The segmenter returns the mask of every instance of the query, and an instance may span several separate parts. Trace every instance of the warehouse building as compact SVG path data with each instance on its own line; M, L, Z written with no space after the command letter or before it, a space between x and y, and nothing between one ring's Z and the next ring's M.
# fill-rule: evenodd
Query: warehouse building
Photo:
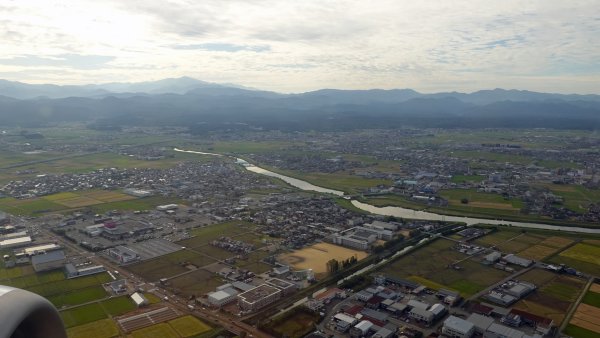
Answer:
M19 247L25 246L31 243L33 239L29 236L23 236L25 237L12 238L0 241L0 249Z
M66 257L63 250L59 250L48 253L34 256L30 259L33 267L36 272L46 271L61 268L65 265Z
M49 243L51 244L36 245L38 246L28 247L24 248L22 252L23 253L28 256L32 256L37 254L44 253L52 251L61 249L61 246L58 245L53 243Z
M236 300L236 296L238 295L238 291L231 287L226 287L228 288L219 289L216 291L208 294L208 300L211 305L215 307L221 307L232 302Z
M524 267L528 267L532 265L534 261L520 257L513 254L509 254L505 256L502 259L508 263L518 265Z
M149 304L149 302L143 294L137 292L135 293L134 293L129 297L133 300L137 307L141 307Z

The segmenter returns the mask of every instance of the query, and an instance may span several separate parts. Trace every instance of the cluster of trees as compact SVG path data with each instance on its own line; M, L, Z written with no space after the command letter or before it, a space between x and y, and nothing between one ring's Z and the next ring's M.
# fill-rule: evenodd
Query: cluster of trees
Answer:
M388 249L394 248L395 246L404 241L404 236L402 235L398 235L398 236L390 240L385 242L383 245L379 245L372 248L372 252L375 253L380 253Z
M329 260L326 264L327 268L327 271L332 274L351 266L357 263L358 262L357 257L353 256L345 260L339 261L335 259L333 259Z

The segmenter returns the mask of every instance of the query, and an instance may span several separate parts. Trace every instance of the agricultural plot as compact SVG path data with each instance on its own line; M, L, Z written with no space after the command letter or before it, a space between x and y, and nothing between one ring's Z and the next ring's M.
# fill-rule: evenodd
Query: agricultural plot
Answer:
M168 324L182 337L190 337L198 335L212 330L212 328L198 319L189 315L182 317L169 321Z
M67 306L71 306L81 304L103 298L108 295L102 286L98 285L66 293L63 293L48 297L48 300L55 305L55 307L59 308Z
M305 310L300 309L296 311L292 310L290 315L284 315L280 318L275 318L272 322L267 324L265 328L267 331L281 337L299 338L304 336L311 331L314 330L314 326L320 319L319 315Z
M117 297L105 300L99 303L104 310L111 316L118 316L134 310L136 307L132 300L127 296L120 296L122 297Z
M117 326L113 320L108 319L101 320L78 326L72 327L67 330L67 334L69 338L110 338L118 336L120 333Z
M59 312L64 323L67 328L78 326L100 320L106 318L107 316L104 310L99 303L92 303L67 310Z
M585 282L575 277L564 275L560 275L546 270L534 269L520 276L519 279L525 281L535 284L538 288L535 292L529 295L515 304L515 308L521 309L541 316L553 319L558 326L562 322L566 313L570 307L576 300L579 295Z
M173 287L181 291L184 295L189 296L193 295L197 296L214 290L218 286L223 284L223 281L219 278L215 276L215 274L207 270L199 269L175 278L174 278L169 281Z
M162 278L168 278L191 270L185 266L192 264L196 267L202 267L216 262L216 261L202 254L189 250L181 250L170 254L127 266L126 268L136 274L138 274L147 280L153 281L157 281Z
M166 323L160 323L158 324L134 331L130 335L130 337L135 338L181 338L177 333L171 326Z
M539 261L554 254L574 242L570 239L561 237L553 236L545 239L541 242L522 251L518 253L519 256L531 259L537 261Z
M598 318L600 318L600 308L586 304L582 303L577 308L570 322L570 324L575 326L592 332L596 334L596 338L600 336L600 325L598 322Z
M439 239L426 246L410 253L385 266L381 272L386 275L401 278L409 278L434 288L442 287L458 291L464 296L469 296L507 277L510 273L483 265L479 262L480 258L469 258L464 254L453 249L455 243L449 240Z
M291 265L295 269L301 270L312 269L317 276L326 274L327 270L326 262L331 259L344 260L354 256L359 260L367 257L367 252L347 248L327 243L318 243L291 253L284 254L278 257L278 259L282 263Z
M596 242L588 241L584 241L573 246L561 252L550 259L550 262L557 264L565 264L577 270L591 275L600 276L600 245L592 244Z

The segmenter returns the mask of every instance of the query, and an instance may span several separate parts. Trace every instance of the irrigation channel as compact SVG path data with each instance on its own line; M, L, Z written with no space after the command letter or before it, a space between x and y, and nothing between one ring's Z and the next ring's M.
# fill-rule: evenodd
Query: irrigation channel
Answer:
M555 230L584 233L600 234L600 229L554 225L541 223L519 222L496 219L490 219L456 216L446 215L393 206L379 207L368 204L355 200L351 200L352 205L362 210L375 214L421 220L461 222L471 225L480 223L494 225L508 225L516 227L550 230ZM255 173L278 178L291 185L302 190L333 194L337 196L344 196L344 192L317 186L305 181L270 171L252 164L243 159L231 156L235 159L236 163L241 165L247 170ZM185 150L174 148L174 151L204 155L218 156L220 157L225 155L220 154Z

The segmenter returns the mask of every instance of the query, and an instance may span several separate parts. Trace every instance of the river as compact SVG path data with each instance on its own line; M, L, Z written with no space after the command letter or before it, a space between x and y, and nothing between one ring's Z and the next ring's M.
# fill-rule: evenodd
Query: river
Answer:
M508 225L516 227L566 231L584 233L600 234L600 229L578 227L562 226L540 223L518 222L495 219L490 219L445 215L393 206L379 207L357 201L352 199L351 203L359 209L375 214L412 219L438 221L464 222L468 225L480 223L495 225ZM243 159L231 156L236 162L248 170L260 174L278 178L291 185L302 190L333 194L339 196L343 196L344 192L317 186L305 181L280 174L261 168L250 163ZM224 156L220 154L182 150L174 147L174 151L204 155L219 156Z

